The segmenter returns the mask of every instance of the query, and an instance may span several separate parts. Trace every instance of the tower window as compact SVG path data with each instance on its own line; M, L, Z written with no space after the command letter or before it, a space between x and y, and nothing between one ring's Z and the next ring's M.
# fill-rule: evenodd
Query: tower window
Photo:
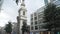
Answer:
M25 11L23 11L23 15L25 15Z

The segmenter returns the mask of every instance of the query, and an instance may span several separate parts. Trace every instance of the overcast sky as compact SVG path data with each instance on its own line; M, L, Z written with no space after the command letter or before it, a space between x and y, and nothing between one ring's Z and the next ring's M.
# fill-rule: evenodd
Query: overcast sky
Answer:
M16 1L10 0L4 0L2 7L3 10L1 10L0 15L0 26L3 26L8 23L8 21L16 22L16 18L18 14L19 5L18 7L15 2ZM41 7L44 6L44 0L25 0L26 7L27 11L28 23L29 25L30 23L30 14L34 12Z

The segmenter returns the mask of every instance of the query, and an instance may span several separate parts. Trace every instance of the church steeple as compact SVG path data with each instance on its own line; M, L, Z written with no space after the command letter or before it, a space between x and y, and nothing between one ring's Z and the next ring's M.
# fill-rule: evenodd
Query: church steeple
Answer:
M26 11L25 4L25 0L21 0L21 6L20 4L19 14L21 15L20 11L21 13L21 11L26 13L27 9ZM23 15L23 14L22 13L22 15Z
M22 34L22 29L21 31L23 24L23 23L27 23L27 11L25 7L25 2L24 1L26 0L21 0L21 5L19 11L18 10L19 15L19 19L20 25L19 23L20 30L20 34Z

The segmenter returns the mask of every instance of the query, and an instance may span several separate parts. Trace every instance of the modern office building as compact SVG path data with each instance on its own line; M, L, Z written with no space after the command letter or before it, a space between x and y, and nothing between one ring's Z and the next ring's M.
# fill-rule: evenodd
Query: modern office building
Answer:
M37 11L32 14L31 15L31 21L30 30L30 34L39 34L43 32L41 31L46 31L47 29L42 28L42 25L44 25L43 20L44 22L43 16L44 18L44 10L45 6L42 7L37 10Z
M47 6L44 6L38 9L37 10L37 11L32 14L31 15L31 19L29 20L31 20L30 24L31 22L30 29L30 33L33 34L38 34L43 32L40 31L46 31L47 29L42 28L42 25L44 25L43 20L44 22L43 16L44 18L44 8ZM57 5L60 5L59 1L60 3L60 0L46 0L45 3L45 5L49 3L50 2L51 2Z

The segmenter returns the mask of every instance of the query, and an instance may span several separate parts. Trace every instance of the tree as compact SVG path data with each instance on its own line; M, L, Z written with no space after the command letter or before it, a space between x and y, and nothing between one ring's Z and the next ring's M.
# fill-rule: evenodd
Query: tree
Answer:
M6 24L5 31L10 34L11 34L12 30L12 26L11 22L8 22L8 24Z
M25 34L23 33L28 31L27 26L27 24L24 20L22 28L22 34Z
M53 24L48 23L44 25L42 25L42 28L49 29L46 31L51 31L51 28L53 28L52 24L53 26Z
M44 17L45 15L44 20L45 20L44 23L47 23L46 26L43 26L49 30L47 31L51 31L52 26L53 26L55 19L56 14L55 16L55 14L57 10L55 9L57 9L55 4L49 3L44 10Z
M45 20L44 23L48 23L44 26L43 27L48 29L50 32L52 28L55 28L54 32L55 30L56 32L56 28L60 27L60 7L58 7L54 4L50 4L52 3L48 4L44 10L44 17L45 15L44 20Z
M57 7L56 14L55 12L55 17L54 22L55 20L55 25L56 27L60 27L60 7Z

